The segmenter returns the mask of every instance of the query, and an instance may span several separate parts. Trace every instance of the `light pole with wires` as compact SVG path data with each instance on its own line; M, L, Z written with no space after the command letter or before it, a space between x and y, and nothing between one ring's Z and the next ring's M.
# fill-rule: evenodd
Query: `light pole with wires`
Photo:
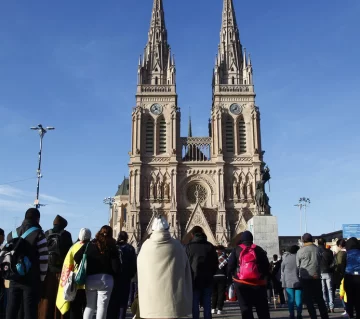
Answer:
M38 209L42 206L39 202L40 181L41 177L42 179L41 170L42 154L43 142L43 138L48 131L56 129L53 127L48 127L44 128L40 123L37 127L31 127L31 130L37 130L40 136L40 147L38 164L37 177L37 184L36 199L34 203L35 207Z
M299 199L299 203L303 208L304 206L304 213L305 229L305 233L307 233L307 206L311 203L309 198L303 197Z
M114 205L115 199L113 197L106 197L103 201L103 203L109 206L109 225L110 223L111 218L113 203Z

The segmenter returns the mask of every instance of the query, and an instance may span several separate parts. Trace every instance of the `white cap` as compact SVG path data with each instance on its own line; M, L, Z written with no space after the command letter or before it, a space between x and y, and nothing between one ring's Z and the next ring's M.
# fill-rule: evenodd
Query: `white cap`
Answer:
M169 230L169 225L167 221L163 216L158 216L160 217L155 217L152 227L152 231L156 231Z
M85 228L81 228L80 232L79 233L79 237L78 237L80 241L84 241L92 239L91 238L91 231L89 229Z

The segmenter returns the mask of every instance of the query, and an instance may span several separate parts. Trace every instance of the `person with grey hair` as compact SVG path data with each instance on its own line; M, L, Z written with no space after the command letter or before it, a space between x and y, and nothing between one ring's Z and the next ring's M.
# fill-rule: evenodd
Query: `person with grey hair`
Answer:
M184 249L179 241L171 237L167 220L162 216L158 215L154 220L152 227L152 232L151 237L144 242L142 246L137 260L138 278L139 306L141 318L149 319L150 318L178 318L190 316L192 312L192 282L190 266L187 256Z

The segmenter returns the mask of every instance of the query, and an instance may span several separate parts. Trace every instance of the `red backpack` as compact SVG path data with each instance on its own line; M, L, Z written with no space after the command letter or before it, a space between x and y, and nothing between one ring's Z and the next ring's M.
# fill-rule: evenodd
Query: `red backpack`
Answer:
M238 246L242 248L242 250L239 257L239 268L238 273L237 275L239 280L259 280L261 276L258 267L257 259L255 251L256 245L252 244L251 246L246 246L242 244Z

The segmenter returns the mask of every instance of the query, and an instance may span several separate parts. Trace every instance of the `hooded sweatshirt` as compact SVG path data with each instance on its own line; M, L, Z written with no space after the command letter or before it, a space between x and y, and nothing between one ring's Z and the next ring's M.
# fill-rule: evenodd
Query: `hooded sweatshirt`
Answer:
M67 220L59 215L57 215L54 220L53 225L53 229L51 229L45 232L45 236L49 241L49 237L53 234L59 234L60 236L60 252L62 260L64 261L67 254L71 247L72 247L73 243L71 234L67 231L64 229L66 228L68 224ZM60 273L62 269L51 264L51 258L50 256L50 270L52 272ZM51 247L49 246L50 250L49 252L51 256L52 252L51 251Z
M359 241L355 238L351 238L346 242L347 258L346 268L345 271L346 275L360 275L360 246Z

